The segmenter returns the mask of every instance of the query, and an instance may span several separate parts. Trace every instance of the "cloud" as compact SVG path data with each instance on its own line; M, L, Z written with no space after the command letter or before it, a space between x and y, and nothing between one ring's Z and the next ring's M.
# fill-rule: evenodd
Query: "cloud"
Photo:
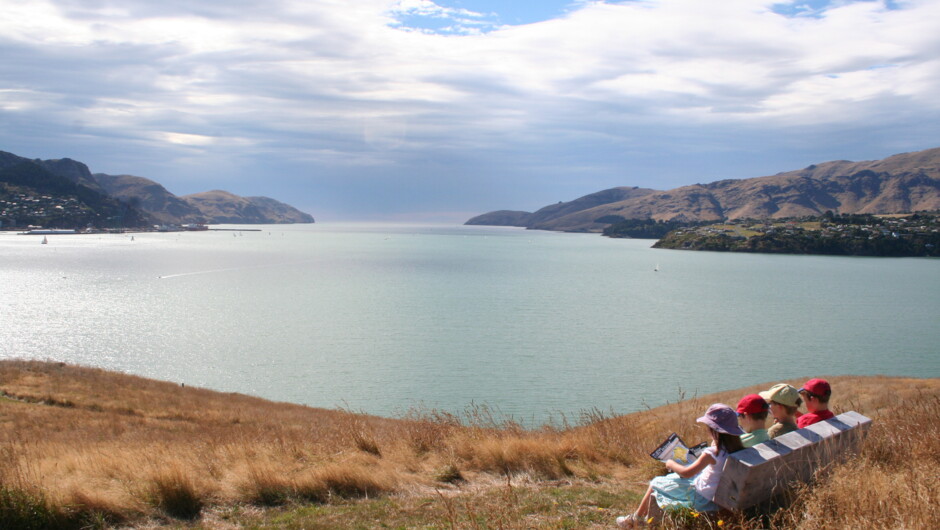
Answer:
M437 183L453 192L438 193L428 208L476 209L493 193L522 197L526 189L543 189L544 196L596 191L592 186L637 185L661 187L705 180L700 168L720 165L711 153L726 152L727 174L745 176L756 167L740 154L763 151L763 160L800 161L814 156L845 158L859 152L884 157L897 143L878 131L908 130L909 150L933 145L938 130L940 79L940 3L924 0L890 3L866 1L812 2L663 0L575 3L562 17L519 25L499 24L500 14L425 0L276 0L262 4L244 1L44 0L0 0L5 20L0 27L0 118L4 123L0 147L29 156L73 156L101 171L140 173L165 183L179 177L182 186L198 186L202 169L232 159L232 182L250 186L250 174L275 160L299 197L302 183L312 197L327 179L393 183L406 190L409 175L437 175ZM625 175L625 167L641 168L649 176ZM792 168L767 166L765 173Z

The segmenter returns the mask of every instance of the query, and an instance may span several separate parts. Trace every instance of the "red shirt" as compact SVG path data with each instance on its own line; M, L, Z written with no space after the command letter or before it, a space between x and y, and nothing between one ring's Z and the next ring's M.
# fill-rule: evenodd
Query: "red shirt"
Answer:
M797 420L797 424L798 428L803 428L818 422L826 420L835 417L834 413L829 410L821 410L823 411L811 412L801 415Z

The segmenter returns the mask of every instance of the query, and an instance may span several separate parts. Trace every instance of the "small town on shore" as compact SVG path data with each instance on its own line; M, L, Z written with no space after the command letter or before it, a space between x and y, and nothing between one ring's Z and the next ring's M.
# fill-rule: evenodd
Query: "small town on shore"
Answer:
M169 224L157 224L145 226L124 227L120 217L116 216L105 220L105 225L109 224L114 225L109 227L101 224L88 223L83 226L68 226L68 219L83 219L88 217L90 213L87 207L74 197L62 197L47 195L35 195L27 193L16 193L5 199L0 197L0 231L13 231L27 235L95 234L108 233L201 231L209 230L208 225L201 223Z
M940 256L940 212L923 212L885 215L853 214L840 215L827 212L824 216L762 220L746 219L730 220L712 224L677 228L667 234L655 244L655 248L749 252L873 256Z

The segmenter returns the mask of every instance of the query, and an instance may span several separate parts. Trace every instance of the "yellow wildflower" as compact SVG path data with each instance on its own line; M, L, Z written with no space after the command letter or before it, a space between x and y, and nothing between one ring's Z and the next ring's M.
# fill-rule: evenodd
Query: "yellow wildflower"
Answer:
M724 522L723 520L719 520L717 523L717 526L721 527L724 526Z
M649 517L646 522L651 525L654 520L654 518L653 517Z

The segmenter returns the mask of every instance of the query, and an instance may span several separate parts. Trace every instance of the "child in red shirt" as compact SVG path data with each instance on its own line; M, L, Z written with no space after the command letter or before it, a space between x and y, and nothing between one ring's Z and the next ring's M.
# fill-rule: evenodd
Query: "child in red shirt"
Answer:
M828 409L828 404L831 394L831 388L828 382L823 379L814 378L808 381L799 391L805 403L808 413L801 415L797 420L797 424L798 428L803 428L818 422L833 418L834 414Z

